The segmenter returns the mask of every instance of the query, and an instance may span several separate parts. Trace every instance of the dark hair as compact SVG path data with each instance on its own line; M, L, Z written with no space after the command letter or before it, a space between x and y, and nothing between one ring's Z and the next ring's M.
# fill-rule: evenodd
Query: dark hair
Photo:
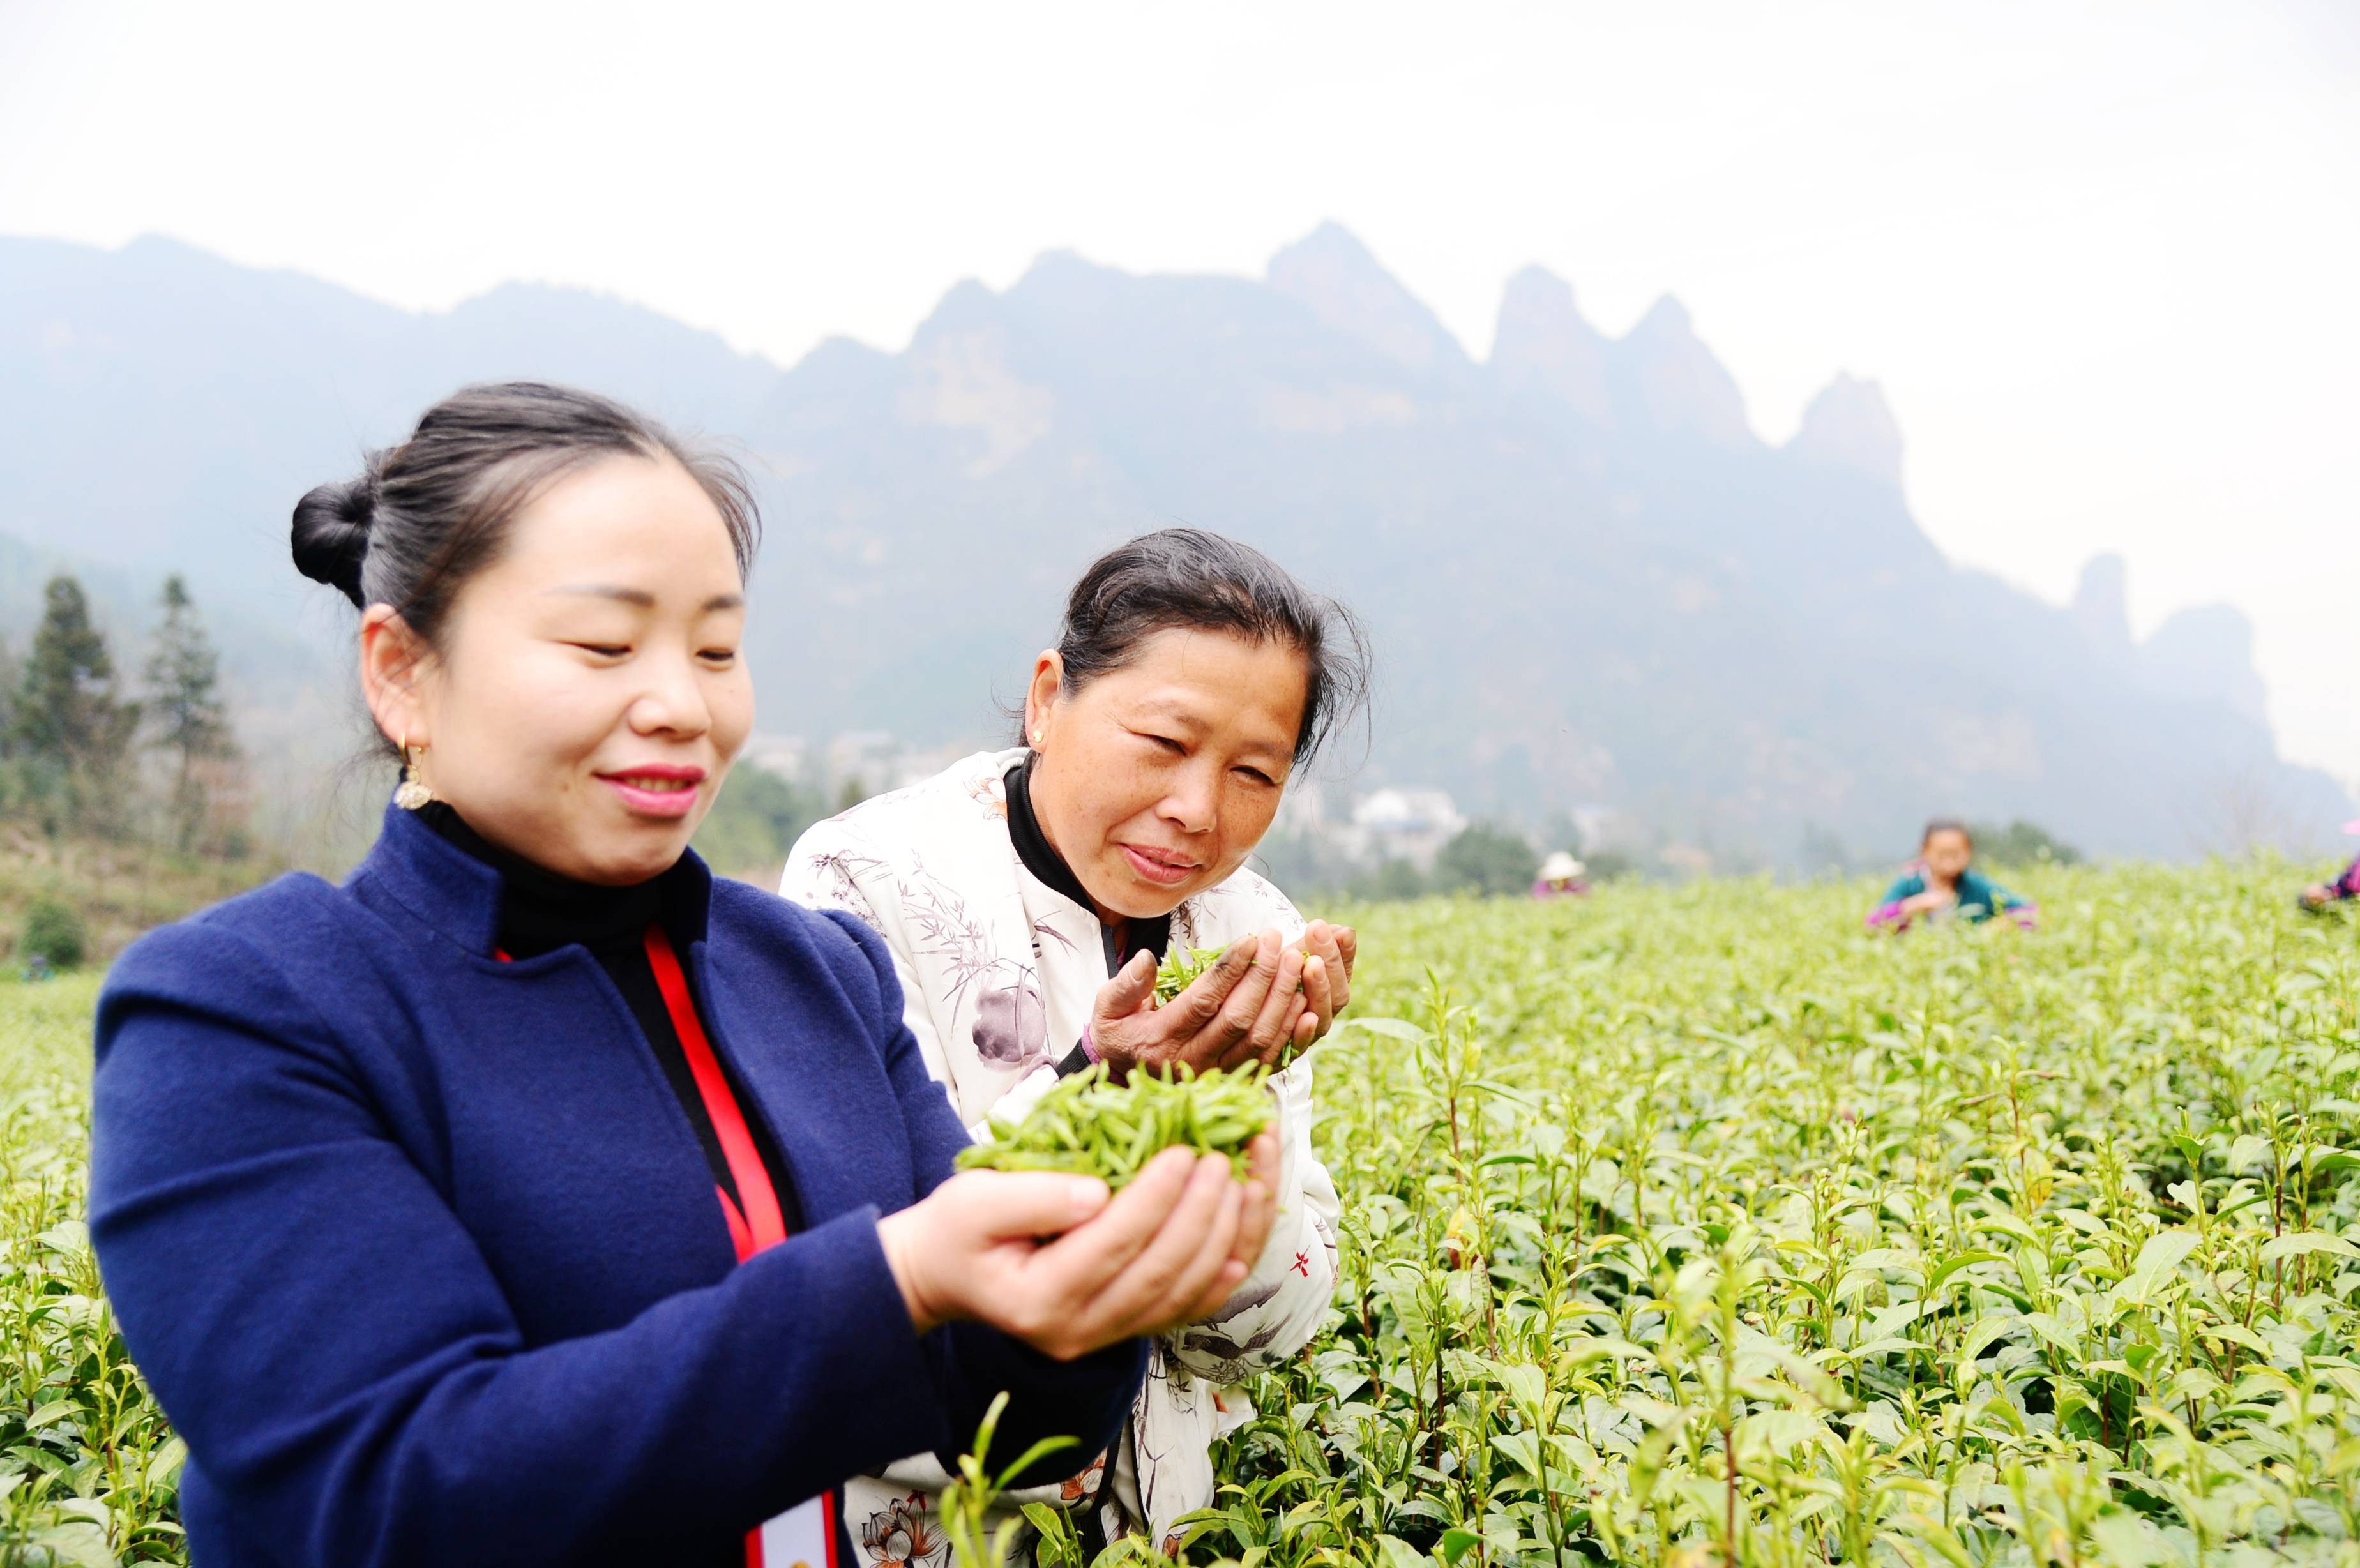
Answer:
M1298 765L1317 753L1343 720L1361 708L1367 699L1371 652L1361 626L1345 605L1307 590L1269 558L1247 545L1205 530L1182 527L1142 535L1099 556L1070 592L1058 639L1064 687L1069 693L1135 659L1147 637L1169 628L1229 632L1254 641L1283 643L1302 654L1306 667L1304 710L1293 756Z
M368 453L359 476L313 488L294 507L291 528L292 559L305 575L339 590L357 607L390 604L411 631L434 647L460 588L495 560L516 514L549 482L601 456L622 454L676 462L698 483L724 518L741 575L748 570L759 539L759 513L742 469L727 457L683 442L657 423L612 400L591 393L541 383L515 382L467 387L428 409L404 443Z
M1939 817L1928 821L1921 835L1920 845L1921 851L1936 833L1945 832L1955 832L1966 841L1972 853L1973 843L1972 833L1964 822L1956 818Z

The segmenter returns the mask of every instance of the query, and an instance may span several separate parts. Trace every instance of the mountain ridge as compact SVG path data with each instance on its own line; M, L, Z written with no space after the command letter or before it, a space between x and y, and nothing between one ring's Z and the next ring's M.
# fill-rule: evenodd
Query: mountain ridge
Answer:
M1382 702L1365 777L1448 785L1472 809L1533 820L1577 805L1610 805L1638 831L1713 841L1743 858L1789 862L1805 826L1890 848L1932 810L2033 818L2101 853L2184 854L2220 844L2221 796L2266 781L2291 835L2350 811L2331 780L2279 761L2234 625L2200 616L2144 660L2091 636L2090 618L1950 564L1913 520L1902 485L1900 425L1873 381L1836 376L1782 447L1753 430L1737 385L1669 295L1617 340L1583 319L1569 284L1535 267L1507 280L1491 357L1475 361L1348 231L1329 223L1276 254L1263 278L1134 274L1050 251L1005 290L956 284L898 353L832 338L785 369L641 306L578 290L509 284L436 315L399 311L309 278L238 267L166 240L107 251L0 238L0 528L48 551L104 550L187 569L204 603L322 649L316 681L337 680L336 618L285 563L285 517L296 495L401 433L428 401L468 379L531 375L597 387L733 444L754 466L773 520L749 646L770 730L817 735L883 727L928 745L995 732L994 691L1016 682L1053 627L1062 589L1094 551L1142 528L1184 519L1245 537L1361 611L1378 637Z

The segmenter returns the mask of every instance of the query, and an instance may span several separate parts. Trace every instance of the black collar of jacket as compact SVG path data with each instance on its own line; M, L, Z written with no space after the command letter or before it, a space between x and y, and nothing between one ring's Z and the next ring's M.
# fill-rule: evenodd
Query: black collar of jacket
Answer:
M414 812L388 804L379 839L345 884L372 881L429 927L469 953L488 957L499 944L508 886L502 869L443 837ZM705 938L714 877L694 851L687 851L660 879L664 885L663 920L668 932L683 949Z

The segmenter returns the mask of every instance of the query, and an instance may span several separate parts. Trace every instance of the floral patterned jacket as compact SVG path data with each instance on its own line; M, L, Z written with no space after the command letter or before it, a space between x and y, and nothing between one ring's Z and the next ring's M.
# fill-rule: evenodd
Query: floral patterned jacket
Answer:
M848 910L885 938L904 991L905 1016L930 1069L971 1129L995 1114L1016 1118L1055 1081L1055 1065L1078 1042L1109 971L1094 911L1045 886L1022 865L1009 831L1003 776L1027 755L1022 749L969 756L930 780L870 800L807 831L790 856L781 893L809 907ZM1298 1353L1322 1323L1332 1300L1338 1202L1331 1177L1311 1150L1311 1059L1304 1056L1273 1078L1282 1149L1278 1219L1257 1267L1216 1314L1167 1336L1152 1350L1147 1377L1118 1447L1064 1485L1011 1495L1005 1502L1091 1500L1109 1536L1143 1532L1162 1545L1177 1517L1214 1500L1210 1443L1253 1414L1238 1381ZM930 1456L914 1457L847 1490L847 1519L869 1563L937 1568L947 1556L930 1504L949 1479ZM1172 914L1172 943L1212 948L1272 927L1293 938L1305 925L1292 903L1258 875L1242 871L1182 903Z

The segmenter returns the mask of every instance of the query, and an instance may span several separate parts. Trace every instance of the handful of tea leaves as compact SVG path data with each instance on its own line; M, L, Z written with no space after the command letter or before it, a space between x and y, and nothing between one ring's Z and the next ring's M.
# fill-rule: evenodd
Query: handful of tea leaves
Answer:
M1207 970L1217 964L1229 949L1225 946L1207 949L1175 947L1169 950L1156 970L1152 1004L1160 1008L1173 1001ZM1299 950L1306 961L1313 955L1307 946ZM1305 989L1304 982L1298 977L1295 989L1300 992Z
M1270 1125L1274 1112L1259 1068L1191 1075L1185 1066L1170 1078L1138 1070L1116 1085L1102 1064L1063 1079L1040 1098L1020 1125L991 1119L992 1140L964 1149L956 1159L960 1170L1049 1171L1099 1177L1118 1191L1164 1149L1176 1146L1227 1157L1238 1180L1246 1178L1246 1147Z
M1218 962L1227 950L1226 946L1207 949L1185 948L1175 944L1169 949L1156 970L1153 998L1154 1007L1160 1007L1172 1002L1197 977Z

